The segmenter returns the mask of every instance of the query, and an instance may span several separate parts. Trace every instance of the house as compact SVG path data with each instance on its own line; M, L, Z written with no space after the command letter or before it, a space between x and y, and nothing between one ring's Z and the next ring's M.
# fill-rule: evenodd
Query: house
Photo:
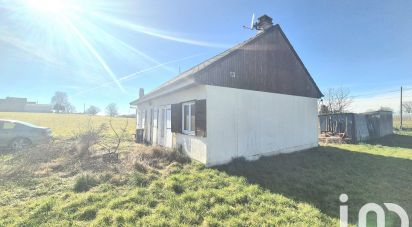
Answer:
M393 115L392 111L379 110L379 111L368 112L364 113L339 113L323 114L319 115L319 122L320 130L321 134L328 132L335 134L339 133L344 135L345 138L354 143L375 139L383 137L387 135L393 134Z
M271 17L261 16L256 24L258 32L255 36L212 58L186 71L145 95L141 88L138 100L129 103L136 108L137 122L137 141L167 147L180 148L192 158L210 166L226 163L237 157L244 157L248 159L255 159L261 156L298 151L318 146L317 102L323 95L289 42L279 25L273 25Z
M52 111L52 106L48 104L39 104L35 102L30 102L25 98L11 97L7 97L4 99L0 99L0 112L35 112L48 113Z

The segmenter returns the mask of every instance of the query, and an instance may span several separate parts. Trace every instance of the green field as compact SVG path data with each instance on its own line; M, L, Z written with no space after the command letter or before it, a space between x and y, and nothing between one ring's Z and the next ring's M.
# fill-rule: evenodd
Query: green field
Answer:
M24 113L4 112L0 112L0 119L9 119L25 121L39 126L48 127L52 129L54 136L59 137L69 137L78 132L85 129L88 126L89 122L95 127L97 127L102 124L106 124L110 121L110 117L102 116L93 116L78 114L65 114L43 113ZM128 132L133 135L135 128L135 118L113 118L112 121L115 128L119 128L123 127L127 122L128 126Z
M214 168L205 168L200 164L189 161L176 151L170 151L138 145L123 147L120 153L120 161L98 156L85 157L76 151L76 141L69 138L67 131L77 130L78 124L85 120L84 116L70 115L57 115L49 125L61 138L49 145L15 153L4 151L0 155L0 226L14 225L19 226L134 226L148 225L161 226L305 226L339 226L339 194L346 193L349 197L349 218L352 225L356 225L357 215L360 207L366 203L372 202L380 204L390 202L400 204L412 218L412 198L410 194L412 187L412 132L405 132L363 144L349 144L319 147L311 150L263 158L253 162L238 160L231 164ZM399 219L391 213L387 212L387 226L399 226ZM42 119L41 114L35 117L22 114L18 119L27 120ZM103 117L95 117L96 122L105 121ZM372 227L374 219L371 214L368 218ZM126 119L119 119L118 124L122 125ZM42 120L32 123L43 124ZM65 119L70 116L71 121Z

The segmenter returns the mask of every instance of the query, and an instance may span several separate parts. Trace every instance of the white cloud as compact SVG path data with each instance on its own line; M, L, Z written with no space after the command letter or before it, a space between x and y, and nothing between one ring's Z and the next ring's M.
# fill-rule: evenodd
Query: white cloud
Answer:
M400 111L400 91L398 92L393 92L385 94L372 96L368 97L362 97L354 98L352 103L351 110L354 112L363 112L371 110L376 110L380 108L381 107L388 107L394 110L395 113ZM412 101L412 89L409 89L404 91L403 96L403 101Z

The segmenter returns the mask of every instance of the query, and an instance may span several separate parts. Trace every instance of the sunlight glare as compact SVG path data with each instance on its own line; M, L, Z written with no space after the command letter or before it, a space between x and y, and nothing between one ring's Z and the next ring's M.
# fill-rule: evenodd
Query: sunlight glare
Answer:
M72 8L71 2L68 0L28 0L27 2L31 9L41 12L51 14L61 14L68 13Z

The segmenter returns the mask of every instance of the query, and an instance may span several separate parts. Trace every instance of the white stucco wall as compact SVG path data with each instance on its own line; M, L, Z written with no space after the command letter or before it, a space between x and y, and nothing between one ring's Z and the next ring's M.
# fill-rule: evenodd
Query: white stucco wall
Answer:
M187 88L182 89L160 97L155 98L151 100L137 105L137 112L141 112L142 110L146 110L150 113L150 109L159 109L159 107L188 101L206 99L206 86L202 85L198 85ZM207 159L207 138L193 136L177 133L173 133L172 143L173 147L177 148L181 145L184 151L192 158L205 164ZM158 138L157 127L154 128L153 139L152 144L157 145ZM146 121L150 122L150 114L149 113L147 118ZM141 123L141 118L136 121ZM138 115L138 118L143 116Z
M255 159L263 155L270 155L291 152L310 148L318 145L317 108L317 99L304 97L262 92L214 86L206 86L207 96L207 135L208 145L207 166L226 163L237 157L245 157L248 159Z

